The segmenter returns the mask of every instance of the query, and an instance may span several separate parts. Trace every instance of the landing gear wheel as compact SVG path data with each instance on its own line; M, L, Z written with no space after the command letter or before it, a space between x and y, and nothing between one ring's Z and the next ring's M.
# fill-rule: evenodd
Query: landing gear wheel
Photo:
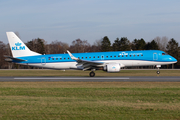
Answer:
M95 73L93 71L89 73L90 77L94 77L95 75Z
M158 74L160 74L160 71L155 72Z

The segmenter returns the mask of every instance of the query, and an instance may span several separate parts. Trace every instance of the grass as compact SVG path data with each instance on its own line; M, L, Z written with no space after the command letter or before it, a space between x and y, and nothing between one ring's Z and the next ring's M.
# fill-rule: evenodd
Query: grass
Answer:
M110 82L112 83L106 82L0 82L0 119L71 119L75 120L84 119L125 119L159 119L180 119L180 82Z
M55 70L17 70L13 69L15 70L0 70L0 76L89 76L89 72L91 71L85 71L69 70L65 71ZM97 77L98 76L157 76L156 71L158 70L121 70L120 72L116 73L109 73L102 71L95 71ZM180 70L160 70L161 74L160 72L159 76L180 76Z
M148 119L146 120L155 119L173 119L175 120L180 119L180 82L0 82L0 119L4 120L9 119L51 119L64 119L68 120L71 119L75 120L84 119L124 119L131 120L138 119ZM0 76L89 76L89 71L69 71L47 70L0 70ZM157 76L156 70L123 70L118 73L108 73L101 71L96 71L96 76ZM161 70L160 76L180 76L179 70Z

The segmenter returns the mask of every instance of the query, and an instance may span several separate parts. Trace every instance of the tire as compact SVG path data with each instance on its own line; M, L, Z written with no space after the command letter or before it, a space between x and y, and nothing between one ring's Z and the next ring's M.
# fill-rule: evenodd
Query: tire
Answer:
M94 77L95 75L95 73L93 72L91 72L89 73L90 77Z
M158 74L160 74L160 71L155 72Z

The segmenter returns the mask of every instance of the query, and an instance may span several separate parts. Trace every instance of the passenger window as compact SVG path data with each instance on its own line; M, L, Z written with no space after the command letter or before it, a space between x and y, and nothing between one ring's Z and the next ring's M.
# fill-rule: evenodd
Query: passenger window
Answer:
M83 60L83 57L82 58Z
M108 56L105 57L108 58Z
M143 54L140 55L143 56Z
M65 57L64 59L66 59Z
M90 56L89 58L91 58Z
M131 58L131 55L130 56Z
M124 55L121 56L124 57Z
M127 54L126 57L128 56Z
M54 60L54 58L51 59Z
M98 57L99 59L99 56Z
M68 59L69 59L69 58L68 57Z
M96 56L92 57L95 58L95 57Z
M165 53L162 53L162 55L165 55Z
M114 57L116 57L115 55Z
M137 56L139 56L138 54Z
M136 56L134 55L133 55L134 57Z
M62 58L59 59L62 60Z
M112 57L111 55L110 57Z
M120 57L120 55L117 56Z
M47 59L50 60L50 59L51 58Z
M58 60L58 58L55 59Z

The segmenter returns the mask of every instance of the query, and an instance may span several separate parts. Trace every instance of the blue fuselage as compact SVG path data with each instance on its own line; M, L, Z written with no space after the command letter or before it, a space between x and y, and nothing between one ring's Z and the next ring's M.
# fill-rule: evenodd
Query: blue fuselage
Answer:
M103 63L109 62L107 63L112 62L119 63L123 65L122 67L127 66L141 66L156 65L160 65L176 63L177 61L175 58L169 55L162 51L158 50L144 50L140 51L125 51L105 52L100 52L80 53L73 53L73 55L77 58L84 60L90 61L105 62ZM68 55L70 54L51 54L47 55L40 55L34 56L20 57L17 58L25 60L27 61L12 61L21 64L23 64L35 66L48 68L63 69L69 69L75 67L76 61L71 59L72 58Z

